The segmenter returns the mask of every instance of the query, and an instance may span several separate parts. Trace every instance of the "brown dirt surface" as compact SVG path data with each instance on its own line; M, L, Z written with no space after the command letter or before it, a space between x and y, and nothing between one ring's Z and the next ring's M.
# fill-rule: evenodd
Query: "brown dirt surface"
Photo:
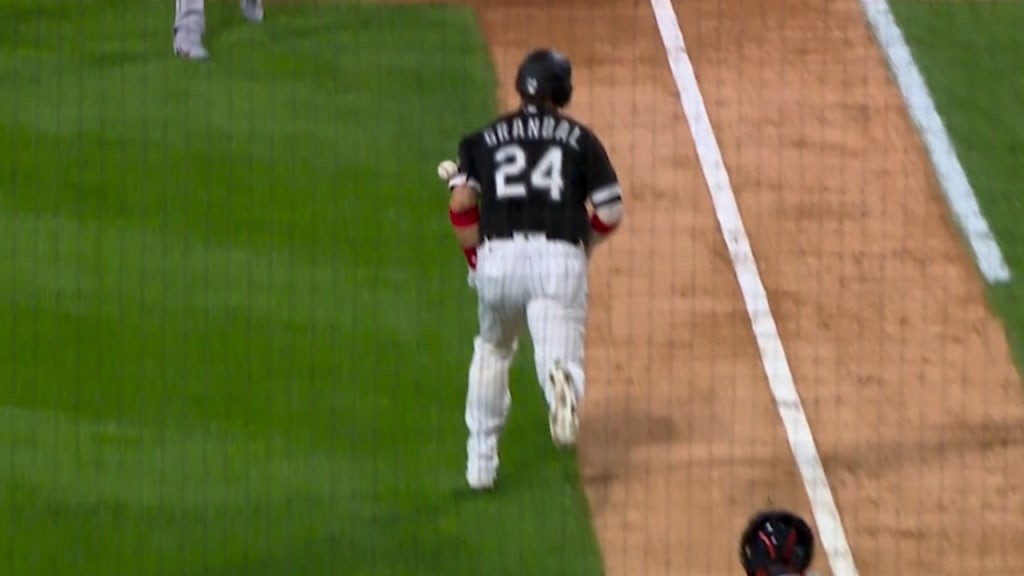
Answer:
M565 51L574 59L576 91L571 113L591 126L604 141L627 191L627 219L621 231L597 252L593 259L588 340L588 393L583 409L582 472L608 575L673 574L727 574L737 569L735 538L752 509L773 502L807 511L801 490L761 369L736 282L715 219L650 8L647 3L600 0L521 1L487 1L478 11L502 81L501 101L510 106L516 99L510 82L525 51L549 44Z
M694 0L677 3L680 20L802 398L862 575L1011 574L1024 564L1024 397L999 324L985 306L983 286L947 212L918 138L855 0ZM500 100L511 106L514 68L527 49L546 44L565 50L575 62L577 91L571 111L605 141L627 192L627 223L593 258L588 346L588 394L583 407L581 470L609 575L738 574L734 540L750 512L765 505L787 506L808 515L807 501L778 418L647 0L479 0L476 4L502 82ZM816 569L830 573L820 548Z
M918 138L855 1L781 0L770 2L717 0L680 3L680 16L698 74L801 393L862 574L1011 574L1024 562L1024 402L1002 329L985 305L983 285L951 221Z

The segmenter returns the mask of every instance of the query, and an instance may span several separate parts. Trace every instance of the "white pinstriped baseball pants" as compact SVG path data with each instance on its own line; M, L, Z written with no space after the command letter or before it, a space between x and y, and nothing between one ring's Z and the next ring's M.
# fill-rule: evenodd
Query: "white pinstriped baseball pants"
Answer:
M474 342L474 353L469 372L465 419L469 434L468 457L496 457L498 439L507 419L511 401L509 390L509 370L516 351L518 338L524 326L528 328L533 343L536 373L549 408L553 402L546 385L548 370L559 360L572 376L578 401L582 400L585 387L583 366L585 325L587 312L587 256L583 247L535 236L520 236L512 239L485 242L478 250L475 284L478 296L479 333Z

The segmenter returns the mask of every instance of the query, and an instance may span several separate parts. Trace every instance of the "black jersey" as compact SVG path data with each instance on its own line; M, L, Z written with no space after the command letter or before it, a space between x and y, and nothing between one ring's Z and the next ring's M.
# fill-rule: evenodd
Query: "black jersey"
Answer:
M479 195L480 218L479 227L481 240L510 237L517 232L542 232L549 238L575 243L586 242L589 237L587 200L595 207L621 201L621 193L616 174L601 142L587 127L560 113L529 106L524 106L515 112L504 115L482 129L463 138L459 146L459 166Z

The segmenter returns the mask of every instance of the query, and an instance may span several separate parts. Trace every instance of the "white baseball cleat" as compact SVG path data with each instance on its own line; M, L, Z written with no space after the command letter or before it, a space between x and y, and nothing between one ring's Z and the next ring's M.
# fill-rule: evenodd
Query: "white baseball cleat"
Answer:
M179 32L175 34L173 45L175 55L188 60L204 60L209 57L209 53L203 45L200 35L187 32Z
M560 363L556 363L548 373L548 384L551 393L552 405L549 414L549 426L552 439L556 446L561 447L575 446L579 427L579 419L577 409L577 399L573 386L572 377Z
M240 0L241 11L246 19L251 22L262 22L264 18L264 11L262 3L262 0Z
M467 463L466 476L467 483L472 490L477 491L485 491L493 489L496 480L497 472L497 463L496 458L477 458L471 457Z

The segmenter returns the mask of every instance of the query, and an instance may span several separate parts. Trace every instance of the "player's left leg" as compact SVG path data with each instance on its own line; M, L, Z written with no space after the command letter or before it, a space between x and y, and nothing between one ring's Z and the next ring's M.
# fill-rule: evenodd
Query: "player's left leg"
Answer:
M511 404L509 385L509 372L517 350L516 340L511 339L505 344L495 344L482 335L474 338L474 349L469 372L465 411L465 422L468 432L466 477L468 485L475 490L489 489L494 485L500 461L498 448L501 435L506 423ZM515 322L505 323L501 330L511 332Z
M517 341L525 320L525 297L520 275L515 273L515 245L506 243L498 246L489 246L483 250L478 263L477 289L478 301L479 332L474 341L473 355L469 370L465 414L465 422L468 430L466 479L470 487L476 490L490 489L495 481L499 464L498 443L506 422L511 402L509 387L509 371L517 349Z
M527 320L533 344L537 377L544 391L549 410L549 426L553 441L559 446L575 445L579 424L578 407L585 393L584 350L587 287L586 256L581 248L578 252L573 246L553 244L543 259L538 259L535 276L537 284L527 308Z
M264 17L264 12L262 0L240 0L241 11L246 19L251 22L261 22Z
M201 60L208 57L208 53L202 41L205 30L205 5L204 0L175 0L175 13L173 47L176 55L191 60Z

